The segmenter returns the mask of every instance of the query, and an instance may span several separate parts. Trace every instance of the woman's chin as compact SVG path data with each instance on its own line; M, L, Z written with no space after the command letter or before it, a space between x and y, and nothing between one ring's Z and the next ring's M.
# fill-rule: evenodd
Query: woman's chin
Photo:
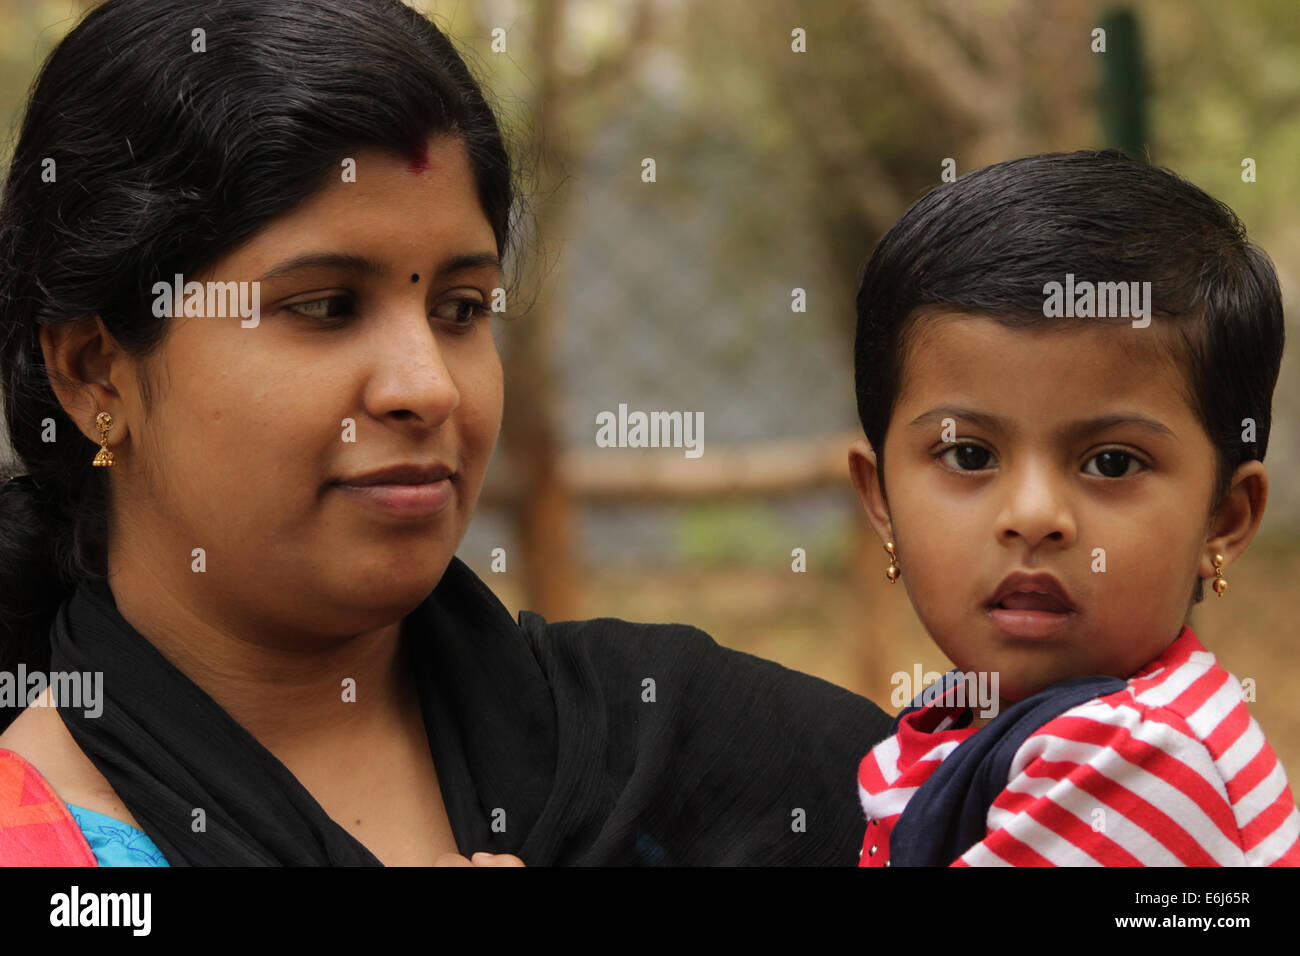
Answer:
M367 615L381 613L395 619L408 613L425 600L438 585L452 559L452 553L443 556L426 558L418 561L408 560L396 566L388 562L380 562L370 565L352 566L325 602L339 608L349 607Z

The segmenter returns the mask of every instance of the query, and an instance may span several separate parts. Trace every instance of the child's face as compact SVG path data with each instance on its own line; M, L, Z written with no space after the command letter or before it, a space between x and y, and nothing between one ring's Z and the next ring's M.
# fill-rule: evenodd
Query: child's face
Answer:
M876 480L874 452L865 440L849 452L853 480L881 539L893 541L908 594L927 632L960 670L998 672L1001 698L1013 702L1066 678L1097 673L1127 677L1166 648L1180 633L1197 575L1212 576L1215 550L1225 555L1224 566L1250 542L1267 498L1267 479L1260 462L1241 466L1222 516L1207 528L1215 460L1213 446L1184 397L1180 371L1156 347L1160 329L1098 324L1080 328L1011 330L983 317L942 314L924 320L907 361L885 443L887 508ZM1002 627L989 602L1005 577L1016 570L1051 573L1065 589L1074 607L1047 636L1025 636ZM1150 418L1168 430L1127 422L1069 435L1066 427L1084 420L1119 414ZM974 421L959 408L1005 420L1003 426ZM945 436L944 417L955 423Z

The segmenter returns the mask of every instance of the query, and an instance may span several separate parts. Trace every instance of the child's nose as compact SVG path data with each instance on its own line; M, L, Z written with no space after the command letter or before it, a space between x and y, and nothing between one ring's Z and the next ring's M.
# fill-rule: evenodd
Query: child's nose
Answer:
M1022 538L1031 549L1046 541L1052 541L1064 546L1074 542L1077 532L1076 499L1066 488L1064 482L1049 474L1046 468L1021 468L1018 472L1008 474L999 490L1002 495L995 532L1000 540L1016 537Z

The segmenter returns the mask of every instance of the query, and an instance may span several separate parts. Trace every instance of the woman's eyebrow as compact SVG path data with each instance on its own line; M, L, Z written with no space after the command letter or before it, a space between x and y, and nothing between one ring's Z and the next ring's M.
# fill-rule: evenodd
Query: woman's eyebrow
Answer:
M1117 412L1065 424L1056 430L1057 439L1078 438L1113 427L1124 425L1134 425L1148 429L1176 440L1177 437L1171 429L1157 420L1134 412ZM937 407L917 416L909 425L940 423L945 418L964 421L984 429L1014 436L1018 428L1013 422L978 410L961 407Z
M369 257L344 253L320 252L303 254L283 261L273 267L256 281L264 281L312 268L332 268L350 271L363 276L382 279L390 276L390 270L380 261ZM435 278L466 269L488 267L499 269L501 265L499 255L489 252L461 253L449 257L437 266L434 274Z

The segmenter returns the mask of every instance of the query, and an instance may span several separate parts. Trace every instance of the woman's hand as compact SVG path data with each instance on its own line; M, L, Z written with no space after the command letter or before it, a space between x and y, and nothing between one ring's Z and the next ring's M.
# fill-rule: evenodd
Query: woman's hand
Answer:
M520 858L511 854L492 854L485 852L474 853L472 860L458 854L451 853L445 854L436 861L434 866L526 866Z

